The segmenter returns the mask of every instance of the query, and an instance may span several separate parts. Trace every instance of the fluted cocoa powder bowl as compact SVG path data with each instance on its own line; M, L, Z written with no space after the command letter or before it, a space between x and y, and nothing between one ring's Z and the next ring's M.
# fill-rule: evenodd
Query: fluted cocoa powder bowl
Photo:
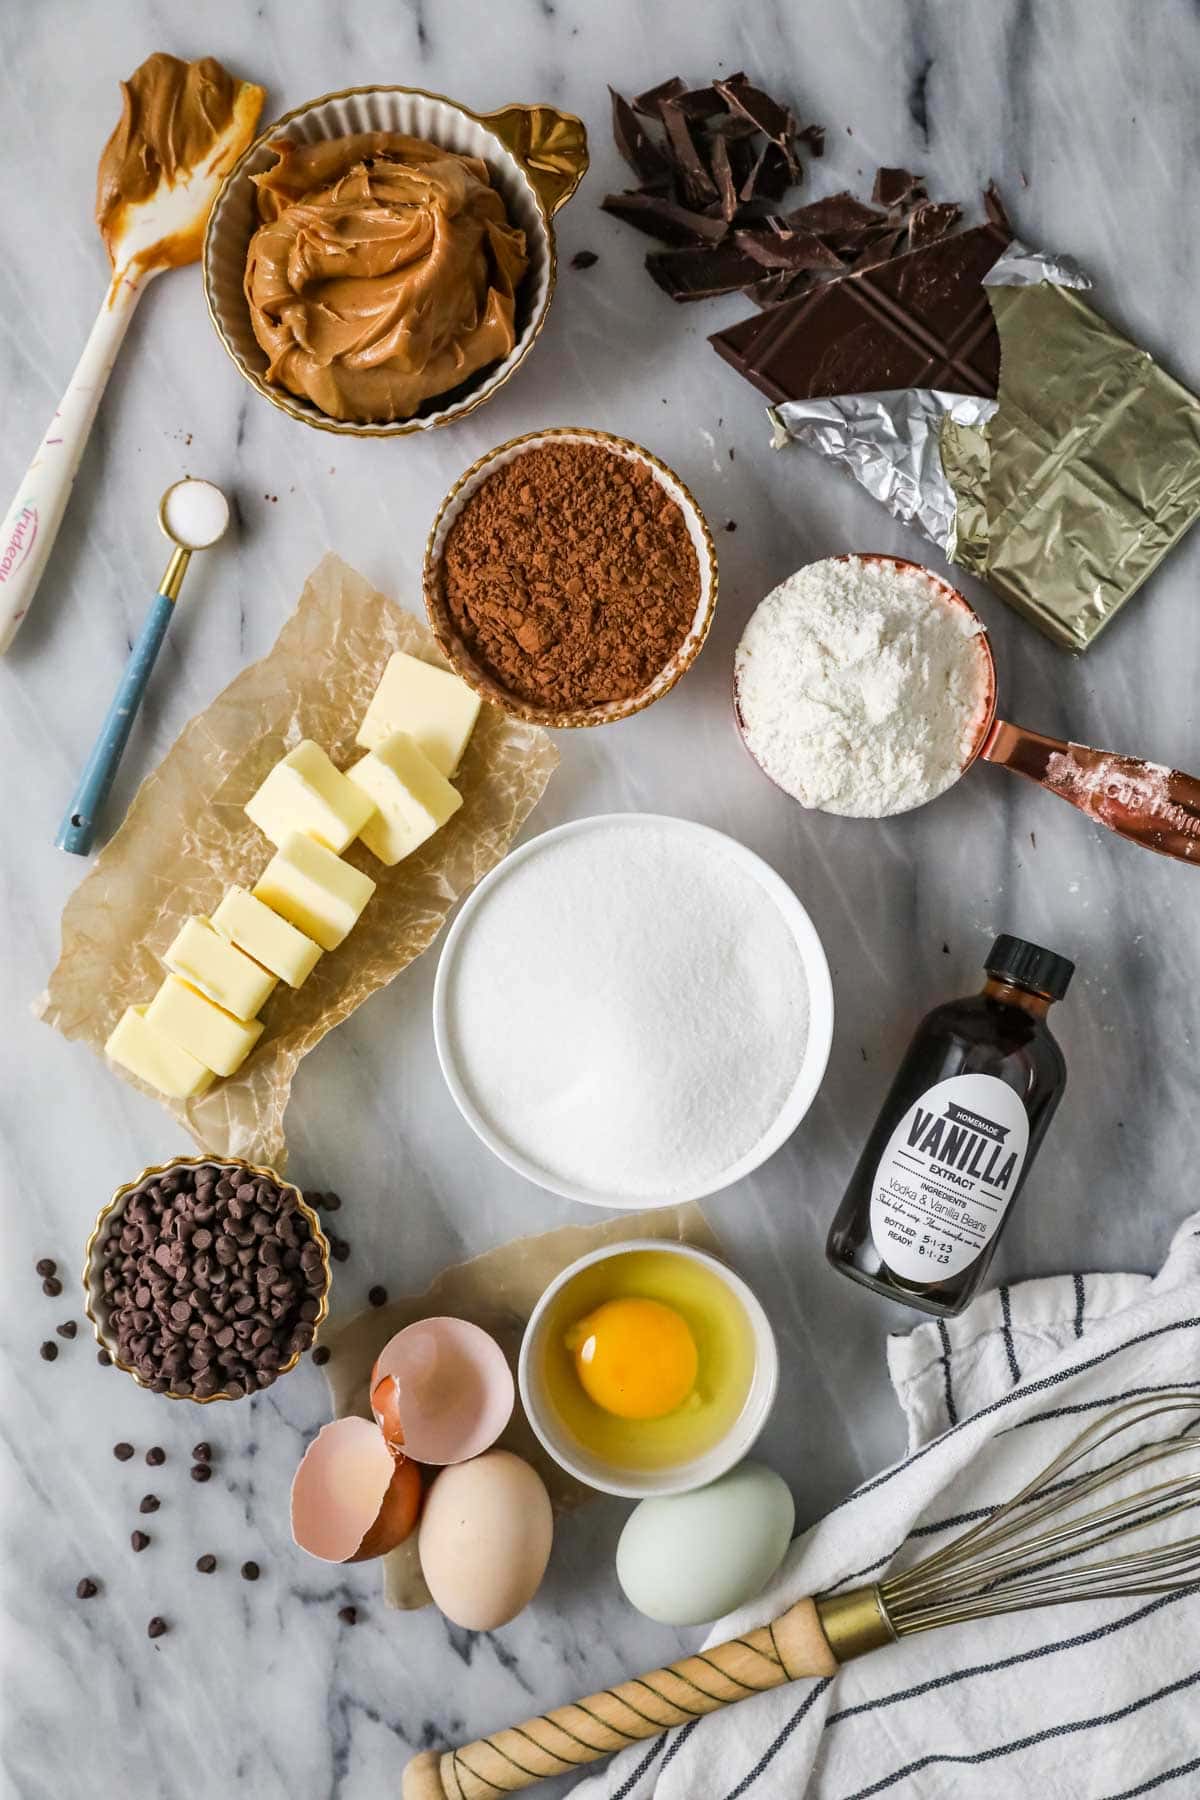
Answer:
M98 1343L114 1362L144 1388L165 1393L167 1398L191 1400L198 1404L241 1398L241 1394L220 1389L207 1396L154 1387L151 1379L120 1353L104 1287L105 1244L114 1226L121 1224L132 1201L152 1184L167 1182L166 1198L170 1199L170 1178L182 1169L193 1170L209 1167L241 1186L264 1178L292 1197L320 1254L320 1287L307 1296L317 1303L315 1316L307 1320L296 1319L295 1326L304 1325L304 1335L311 1344L327 1314L331 1271L329 1246L316 1214L293 1184L286 1182L271 1170L236 1158L211 1156L178 1158L167 1164L148 1167L137 1178L120 1186L99 1214L86 1247L83 1274L85 1309ZM295 1367L308 1344L302 1344L284 1359L272 1376L247 1391L260 1391ZM234 1280L243 1273L237 1264ZM169 1231L162 1241L171 1242Z
M718 594L718 565L712 533L698 503L680 477L644 447L630 440L590 428L568 426L529 433L495 447L467 469L440 505L426 544L422 579L427 613L437 641L457 673L482 697L513 715L551 729L587 727L618 721L640 712L668 693L695 662L708 634ZM448 534L469 500L496 471L532 450L564 441L591 444L645 467L680 510L697 559L699 590L695 611L684 640L641 691L626 698L571 708L542 707L506 689L491 671L477 662L461 637L446 600L442 575L442 560Z

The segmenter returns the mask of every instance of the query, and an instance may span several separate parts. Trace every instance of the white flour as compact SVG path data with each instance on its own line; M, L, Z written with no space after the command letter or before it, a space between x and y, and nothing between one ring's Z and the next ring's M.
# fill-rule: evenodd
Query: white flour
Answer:
M843 816L877 817L918 807L951 786L972 748L987 698L987 660L976 639L981 627L964 609L945 600L936 584L919 572L859 558L822 560L800 570L763 599L748 623L735 657L738 706L747 745L768 775L803 805Z
M613 1197L668 1199L700 1191L755 1147L778 1116L802 1068L808 1028L808 989L799 948L784 916L760 883L719 844L666 823L617 817L557 841L514 866L482 899L459 943L448 994L447 1025L453 1060L476 1109L504 1142L547 1175Z

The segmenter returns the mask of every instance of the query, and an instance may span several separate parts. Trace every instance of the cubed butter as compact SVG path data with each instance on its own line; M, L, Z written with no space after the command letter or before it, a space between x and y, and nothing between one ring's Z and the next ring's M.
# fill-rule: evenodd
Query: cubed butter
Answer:
M224 938L292 988L301 987L321 956L321 947L245 889L235 886L227 892L213 914L212 925Z
M396 731L348 771L348 778L372 799L375 810L360 834L363 842L384 863L393 866L421 845L462 806L462 796L442 775L407 732Z
M448 779L455 774L477 719L481 703L479 696L458 676L402 652L391 655L379 686L364 716L355 741L372 751L399 730L410 736L437 770Z
M207 918L200 916L188 919L162 957L167 968L237 1019L245 1021L255 1018L276 984L276 978L215 930Z
M264 1026L258 1021L247 1022L236 1019L177 976L169 974L146 1009L146 1022L218 1075L227 1076L235 1073L260 1037Z
M104 1046L107 1056L167 1097L183 1100L202 1094L212 1083L213 1073L203 1062L147 1022L147 1007L128 1007Z
M328 951L337 948L355 925L377 884L314 839L294 832L286 838L253 890L256 897Z
M277 848L293 831L309 834L334 852L340 852L357 837L370 816L371 802L336 769L324 750L312 740L304 740L274 767L243 810Z

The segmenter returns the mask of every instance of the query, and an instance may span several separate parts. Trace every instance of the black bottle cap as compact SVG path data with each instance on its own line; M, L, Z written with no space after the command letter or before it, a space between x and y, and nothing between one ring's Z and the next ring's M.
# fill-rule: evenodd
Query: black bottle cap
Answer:
M1071 960L1028 941L1006 934L997 937L985 962L988 974L1059 1001L1067 992L1075 967Z

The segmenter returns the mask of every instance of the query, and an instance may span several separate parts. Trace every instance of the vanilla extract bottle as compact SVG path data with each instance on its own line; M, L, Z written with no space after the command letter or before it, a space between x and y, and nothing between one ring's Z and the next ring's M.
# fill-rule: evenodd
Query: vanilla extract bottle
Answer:
M833 1268L888 1297L933 1314L950 1315L962 1310L983 1282L1009 1208L1021 1189L1066 1085L1065 1059L1045 1020L1049 1006L1064 996L1075 968L1070 960L1017 937L1001 935L986 960L987 979L981 993L938 1006L920 1024L874 1127L828 1235L826 1254Z

